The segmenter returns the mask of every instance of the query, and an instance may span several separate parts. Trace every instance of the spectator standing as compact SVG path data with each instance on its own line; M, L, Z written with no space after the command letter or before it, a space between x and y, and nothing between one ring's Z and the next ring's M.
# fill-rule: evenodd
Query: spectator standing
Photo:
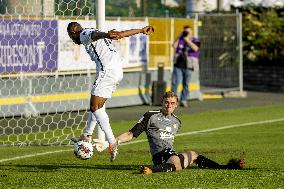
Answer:
M190 82L193 70L198 70L198 60L200 48L200 42L197 38L193 36L193 32L190 26L184 26L184 29L180 35L175 41L173 45L174 49L175 49L174 64L172 76L171 90L175 93L177 94L179 85L182 84L183 89L182 89L180 97L180 105L184 107L188 107L188 103L187 102L189 95L189 90L188 86Z

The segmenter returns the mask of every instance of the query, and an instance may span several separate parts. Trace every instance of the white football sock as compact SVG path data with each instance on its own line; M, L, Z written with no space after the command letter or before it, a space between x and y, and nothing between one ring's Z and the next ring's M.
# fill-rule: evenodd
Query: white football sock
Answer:
M99 109L92 113L95 115L97 121L101 128L104 132L106 136L107 142L108 140L109 144L111 144L115 142L115 138L113 133L109 122L109 118L107 114L105 108L105 104L103 107Z
M96 126L97 121L95 115L94 116L93 112L90 111L88 116L87 125L83 132L84 134L88 135L92 135L94 130Z

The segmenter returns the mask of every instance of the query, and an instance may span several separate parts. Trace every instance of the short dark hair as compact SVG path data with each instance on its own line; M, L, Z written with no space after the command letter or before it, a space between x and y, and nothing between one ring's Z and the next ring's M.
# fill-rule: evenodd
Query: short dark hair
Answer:
M175 97L178 103L178 100L179 102L178 97L173 91L168 91L163 95L162 100L163 100L167 98L174 97Z
M67 27L67 28L68 33L70 31L77 32L82 30L82 26L77 22L70 22Z

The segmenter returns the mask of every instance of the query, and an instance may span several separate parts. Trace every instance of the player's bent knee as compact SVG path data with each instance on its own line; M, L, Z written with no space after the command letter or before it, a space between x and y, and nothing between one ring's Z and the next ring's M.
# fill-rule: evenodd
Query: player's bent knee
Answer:
M168 163L170 163L174 165L176 169L176 171L182 170L183 169L181 165L180 158L178 156L174 155L175 156L171 156L167 162Z
M188 153L180 153L182 154L178 154L179 160L180 158L180 162L182 169L183 169L187 168L189 164L189 158L187 154Z
M189 165L193 163L197 158L199 154L197 152L193 151L189 151L186 153L188 157L188 161Z
M90 111L93 112L94 112L101 108L102 107L100 107L97 105L90 105Z
M100 109L104 106L104 102L106 101L94 101L96 102L91 102L90 105L90 109L93 113L94 112Z

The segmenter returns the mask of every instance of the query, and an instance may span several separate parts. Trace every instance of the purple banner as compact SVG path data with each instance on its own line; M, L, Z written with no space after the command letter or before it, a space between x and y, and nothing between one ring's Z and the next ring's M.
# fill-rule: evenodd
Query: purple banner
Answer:
M51 71L57 69L58 47L58 24L57 20L36 20L32 21L24 20L2 20L0 23L0 72L21 72L44 71Z

